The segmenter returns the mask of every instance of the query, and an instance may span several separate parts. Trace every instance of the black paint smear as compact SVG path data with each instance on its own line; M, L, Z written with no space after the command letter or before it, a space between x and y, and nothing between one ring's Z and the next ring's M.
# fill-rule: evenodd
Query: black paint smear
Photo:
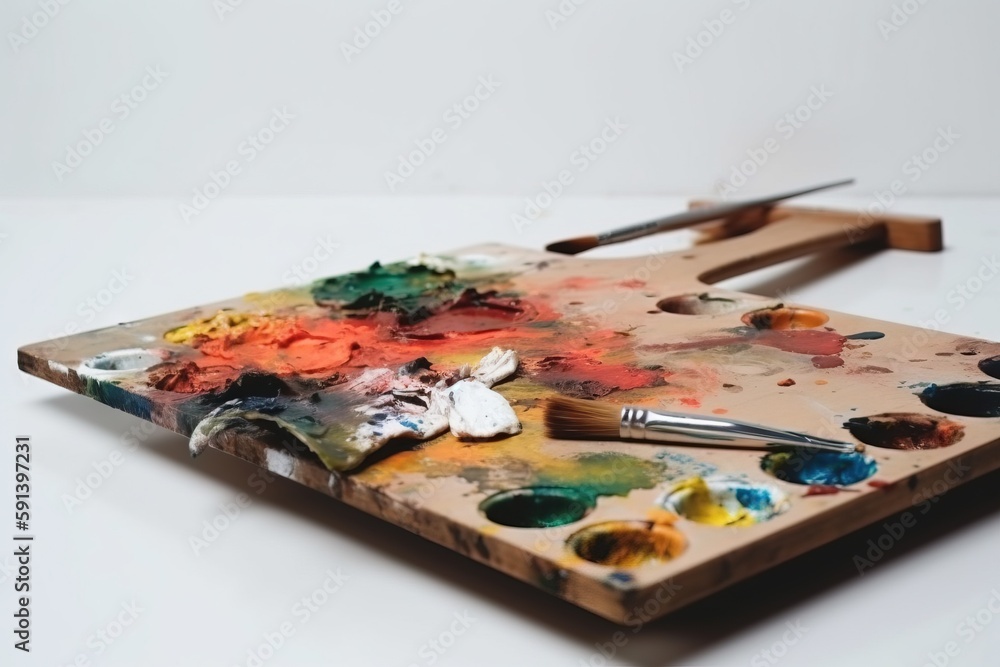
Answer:
M297 392L285 382L273 374L255 370L244 371L235 381L233 381L221 392L213 395L213 401L221 404L236 399L243 399L252 397L271 398L279 396L293 396Z
M866 332L860 332L856 334L845 336L846 339L853 340L877 340L885 337L885 334L881 332L871 331Z
M930 408L949 414L974 417L1000 417L1000 384L983 382L981 383L958 383L946 385L929 385L919 396L921 401Z

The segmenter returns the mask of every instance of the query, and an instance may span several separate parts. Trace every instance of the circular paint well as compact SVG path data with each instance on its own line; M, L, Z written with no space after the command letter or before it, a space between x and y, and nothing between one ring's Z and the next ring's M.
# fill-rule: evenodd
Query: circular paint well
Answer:
M560 526L578 521L586 516L593 508L595 504L592 496L572 488L539 486L503 491L486 498L479 506L480 511L492 522L506 526L526 528L539 528Z
M666 509L694 522L717 526L748 526L769 520L787 510L789 506L788 496L776 487L766 484L757 484L734 478L720 477L694 478L679 483L664 499L661 504Z
M740 307L741 303L731 298L719 296L714 296L708 293L688 294L665 298L657 302L657 307L662 311L674 314L712 316L725 314L733 311Z
M745 313L740 320L745 324L759 330L776 330L809 329L820 327L829 321L829 317L824 313L810 309L779 306L757 310Z
M761 461L762 470L778 479L795 484L814 485L846 486L860 482L872 476L877 470L877 463L871 458L859 453L839 453L823 451L798 450L771 453L764 456Z
M964 435L964 426L947 418L915 413L884 413L867 417L852 418L843 425L853 436L865 444L877 447L901 450L921 450L948 447L960 441Z
M639 566L649 562L662 562L671 560L683 552L686 546L686 539L673 525L643 521L608 521L585 527L568 538L567 545L576 555L585 560L602 565L627 568Z
M97 355L83 362L84 367L92 370L110 372L124 372L144 370L163 361L166 355L164 352L134 348L106 352Z
M929 408L942 412L950 414L973 417L1000 417L1000 384L994 383L982 382L980 383L960 383L944 385L931 385L924 389L919 396L920 400Z
M997 379L1000 379L1000 355L981 360L978 364L978 368L985 374Z

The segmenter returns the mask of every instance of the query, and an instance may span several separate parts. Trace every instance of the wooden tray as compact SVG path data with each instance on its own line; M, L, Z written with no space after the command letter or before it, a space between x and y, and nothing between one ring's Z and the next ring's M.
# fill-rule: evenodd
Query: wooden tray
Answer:
M647 621L1000 466L1000 345L713 288L708 284L808 253L862 243L929 252L941 248L940 221L897 217L867 222L851 213L781 207L715 228L724 237L741 226L754 231L667 255L621 259L576 258L501 245L485 245L372 269L295 288L244 297L20 348L20 369L185 435L195 433L211 446L311 487L622 624ZM448 374L481 358L496 346L519 353L518 374L494 388L512 404L524 430L519 435L469 443L446 434L425 442L396 439L365 459L345 444L362 424L383 418L358 412L357 377L373 367ZM840 439L860 438L869 445L866 454L837 460L758 450L730 450L614 442L551 441L542 434L540 399L559 393L747 420Z

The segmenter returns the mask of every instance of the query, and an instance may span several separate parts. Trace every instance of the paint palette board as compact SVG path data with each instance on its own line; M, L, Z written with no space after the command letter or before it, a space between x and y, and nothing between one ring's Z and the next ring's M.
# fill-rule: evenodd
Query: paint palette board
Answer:
M940 221L899 217L864 221L852 213L778 207L759 218L755 231L667 255L591 260L493 244L381 265L291 288L261 293L20 348L20 369L157 424L311 487L619 623L659 616L1000 466L1000 345L711 287L711 283L804 254L861 243L921 251L941 249ZM846 455L753 449L731 450L643 443L551 440L542 431L542 399L558 394L732 418L867 444L865 453ZM460 439L432 420L427 391L479 379L493 348L516 352L517 361L492 388L514 410L521 432L478 440Z

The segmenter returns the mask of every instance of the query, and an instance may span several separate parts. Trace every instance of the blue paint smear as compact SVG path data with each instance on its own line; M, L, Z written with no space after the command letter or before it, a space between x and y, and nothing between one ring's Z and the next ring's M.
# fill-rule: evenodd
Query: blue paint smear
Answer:
M618 584L629 584L634 581L634 577L630 573L619 571L608 574L607 579L611 582Z
M98 380L93 378L87 378L85 391L88 396L111 407L128 413L140 418L151 421L152 405L148 398L131 393L111 382Z
M761 469L779 479L796 484L845 486L857 483L870 477L877 471L877 464L873 459L858 453L843 454L830 452L797 451L767 454L761 461Z
M766 488L756 487L744 487L735 489L735 496L738 502L744 507L753 511L762 511L769 510L773 504L772 494L770 490Z

